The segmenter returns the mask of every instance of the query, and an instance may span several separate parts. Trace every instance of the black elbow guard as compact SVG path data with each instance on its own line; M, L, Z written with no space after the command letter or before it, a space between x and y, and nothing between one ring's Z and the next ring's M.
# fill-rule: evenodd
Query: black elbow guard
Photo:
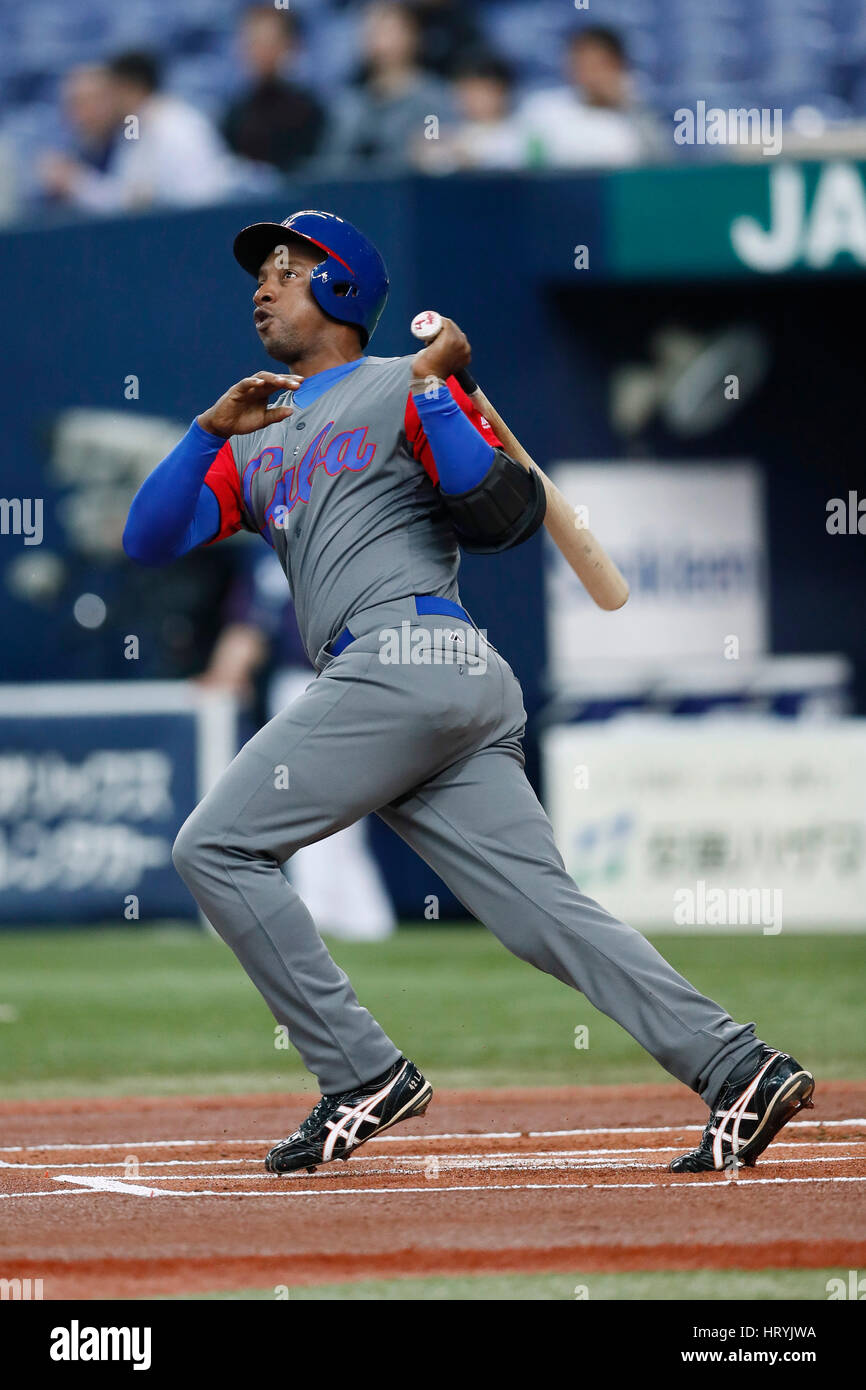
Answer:
M462 494L446 494L440 490L440 496L447 509L462 547L472 553L495 553L509 549L529 539L543 523L546 509L546 495L538 470L528 470L500 449L496 447L494 460L485 477L473 488Z

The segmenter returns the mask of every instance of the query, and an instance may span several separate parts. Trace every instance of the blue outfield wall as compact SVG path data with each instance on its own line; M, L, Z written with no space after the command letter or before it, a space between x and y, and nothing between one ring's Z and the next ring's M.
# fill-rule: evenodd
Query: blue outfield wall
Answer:
M484 177L294 184L282 205L252 203L203 211L84 223L42 222L0 235L0 301L5 329L0 340L0 496L45 497L45 547L62 549L65 541L55 513L59 497L43 474L51 426L59 411L80 405L187 420L263 360L251 319L250 282L231 257L231 239L242 224L305 206L326 206L358 222L380 245L391 270L392 296L372 346L383 356L412 350L407 323L420 308L436 307L457 319L472 336L476 374L524 443L542 464L558 457L613 458L625 452L608 419L608 374L625 360L645 360L651 321L674 317L699 329L726 317L763 316L781 366L755 407L736 415L733 427L687 442L653 431L640 442L638 457L755 457L767 468L775 634L782 650L844 649L851 634L839 615L860 572L851 547L824 545L822 500L861 478L863 403L860 338L864 280L843 248L821 274L760 275L721 256L703 266L703 280L671 282L670 245L660 243L658 207L669 203L670 244L689 241L688 210L715 188L718 224L729 228L739 212L765 222L770 216L772 170L640 171L604 176ZM507 649L524 684L530 713L538 706L544 660L539 540L496 561L466 557L464 595L480 621ZM0 680L44 678L87 671L58 614L19 602L5 590L0 616ZM800 524L810 531L809 566L820 578L821 608L811 604L795 542ZM820 313L798 325L796 304L819 293ZM0 568L22 550L19 538L0 535ZM126 402L122 388L128 373L140 378L140 399ZM574 247L589 247L589 269L574 269ZM822 364L827 378L809 387Z
M730 226L739 210L760 221L770 218L772 170L637 171L609 176L416 179L338 183L296 182L280 207L265 202L98 222L41 222L0 236L0 298L6 330L0 340L0 495L46 498L46 548L63 548L56 493L42 473L51 426L59 411L82 405L186 420L264 360L252 326L249 280L232 259L231 240L242 224L307 206L327 206L359 223L379 244L391 269L392 295L372 345L381 354L410 352L408 324L416 310L438 306L470 331L478 379L540 463L565 456L607 459L627 452L606 416L609 373L626 359L644 360L653 316L703 324L730 316L764 317L780 363L756 406L737 415L734 426L689 443L652 431L638 445L638 457L755 457L766 466L776 643L788 652L844 649L851 632L838 616L860 572L850 545L823 545L823 501L862 476L862 345L852 326L862 321L863 277L844 250L819 274L760 275L744 265L736 278L729 258L702 267L703 279L670 283L670 246L659 246L659 202L670 204L670 241L686 243L689 206L715 189L718 224ZM480 621L506 647L526 690L529 712L538 707L545 656L541 592L541 542L537 539L508 557L464 560L464 595ZM31 680L69 674L71 664L50 608L36 613L5 590L0 613L0 679ZM794 540L800 524L810 532L809 567L819 575L821 607L810 602ZM820 294L820 314L798 326L795 304ZM19 538L0 536L0 568L21 551ZM574 270L574 246L589 246L589 270ZM139 377L140 399L124 400L124 377ZM812 186L817 168L805 167Z
M0 302L5 330L0 341L0 497L45 498L45 549L68 553L58 511L63 497L45 475L51 429L59 411L81 406L188 420L241 376L264 364L251 317L251 282L233 261L230 244L241 225L308 206L326 206L358 223L380 246L390 268L393 294L371 346L381 356L413 351L408 322L420 308L437 308L458 320L471 336L477 378L541 464L560 457L611 459L628 452L609 423L609 374L624 363L646 360L654 324L674 319L697 331L748 317L762 323L776 356L764 391L725 428L691 442L652 428L630 457L755 458L766 470L772 589L771 631L778 651L848 651L857 663L860 710L866 709L866 627L852 611L852 594L864 592L866 540L825 534L824 500L862 483L864 346L853 329L866 307L863 271L843 252L819 274L805 273L801 262L774 276L731 263L725 235L717 242L726 254L685 257L690 279L674 274L676 242L689 245L689 173L641 171L633 175L505 176L293 184L282 204L248 203L209 210L93 222L45 220L0 235ZM74 596L89 588L124 593L125 559L104 573L71 556L69 585L53 606L36 607L12 595L6 584L8 566L23 554L20 537L0 534L0 681L160 676L144 662L112 666L98 651L99 638L69 621ZM463 600L510 661L523 685L530 720L545 699L541 536L506 557L465 557L462 574ZM714 185L720 224L739 213L767 222L772 210L770 172L719 169ZM124 400L124 379L132 373L140 380L139 400ZM574 268L575 247L589 247L589 269ZM657 201L670 199L669 244ZM427 888L427 874L413 886L414 903ZM536 770L531 736L528 767Z

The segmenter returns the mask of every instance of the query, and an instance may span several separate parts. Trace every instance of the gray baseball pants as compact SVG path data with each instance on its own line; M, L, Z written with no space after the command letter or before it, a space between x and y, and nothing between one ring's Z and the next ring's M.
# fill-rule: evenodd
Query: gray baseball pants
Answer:
M521 739L526 718L519 685L508 664L461 619L417 615L413 599L403 599L356 614L350 625L355 639L336 659L324 648L316 664L322 671L305 692L250 739L184 825L174 846L174 864L217 932L232 949L326 1095L346 1091L379 1076L401 1052L358 1000L346 975L332 960L309 912L279 868L294 852L375 811L441 876L462 903L516 955L576 989L624 1028L668 1071L712 1104L727 1076L757 1045L753 1024L738 1024L675 971L645 938L582 893L565 870L546 815L524 774ZM416 660L393 660L402 623L403 658L412 640ZM417 658L418 643L426 643L429 663Z

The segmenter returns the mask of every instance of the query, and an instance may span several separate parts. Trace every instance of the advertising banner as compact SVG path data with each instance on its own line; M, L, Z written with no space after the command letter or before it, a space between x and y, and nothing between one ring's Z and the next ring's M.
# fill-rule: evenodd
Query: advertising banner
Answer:
M554 689L567 688L579 681L592 661L613 658L625 662L657 663L669 672L676 657L717 657L723 666L733 637L739 659L765 651L767 638L764 524L760 475L750 464L560 463L550 470L555 481L574 508L585 509L586 523L604 544L630 583L631 597L623 609L611 615L596 607L556 548L548 541L546 560L549 674Z
M866 721L850 720L833 725L797 724L771 720L701 721L661 720L653 722L557 726L545 732L542 742L544 797L568 870L583 890L633 925L674 931L743 929L771 934L787 929L866 928Z
M120 922L196 916L196 906L171 864L172 843L184 820L236 751L234 703L227 698L174 682L102 683L78 682L48 686L0 686L0 923L104 920Z

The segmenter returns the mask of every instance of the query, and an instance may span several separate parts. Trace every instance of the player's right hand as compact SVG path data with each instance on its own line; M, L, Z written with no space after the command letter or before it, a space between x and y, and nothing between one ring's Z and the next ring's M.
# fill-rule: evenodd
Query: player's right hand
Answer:
M207 432L227 438L231 436L251 433L288 418L294 412L291 406L268 406L268 397L278 391L295 390L304 379L296 374L287 375L261 371L236 383L209 409L197 416L197 423Z

